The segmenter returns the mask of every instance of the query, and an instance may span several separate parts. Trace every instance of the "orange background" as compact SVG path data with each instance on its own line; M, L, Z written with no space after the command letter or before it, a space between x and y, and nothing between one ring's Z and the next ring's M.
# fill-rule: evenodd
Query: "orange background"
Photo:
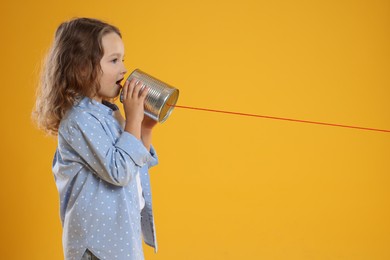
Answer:
M36 129L30 119L40 62L51 43L56 27L64 20L84 16L102 19L119 27L126 47L126 64L129 71L139 68L179 88L181 92L178 104L239 112L386 129L390 129L390 1L356 1L259 1L244 0L216 1L207 0L187 1L172 0L164 1L47 1L6 1L1 4L1 57L2 93L1 206L1 259L63 259L58 196L51 170L51 162L57 142ZM146 259L298 259L390 259L390 133L368 131L194 111L176 108L166 123L159 125L155 132L154 144L159 153L160 165L151 171L159 251L155 255L152 249L145 247Z

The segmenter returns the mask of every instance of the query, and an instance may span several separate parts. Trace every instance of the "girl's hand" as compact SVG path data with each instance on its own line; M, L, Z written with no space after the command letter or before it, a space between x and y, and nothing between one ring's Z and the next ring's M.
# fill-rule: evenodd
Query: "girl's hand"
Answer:
M136 138L141 139L141 125L144 119L144 102L149 89L145 87L141 90L143 84L139 81L137 85L137 80L133 78L130 82L126 81L123 88L123 103L125 114L126 120L125 131L126 131L134 135Z

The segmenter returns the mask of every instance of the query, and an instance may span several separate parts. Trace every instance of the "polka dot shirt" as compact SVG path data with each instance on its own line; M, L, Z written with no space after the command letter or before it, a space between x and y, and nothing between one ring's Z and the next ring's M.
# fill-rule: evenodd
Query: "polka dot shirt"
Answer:
M58 135L58 145L53 162L53 171L60 198L60 215L63 228L63 246L66 260L80 260L83 254L87 248L100 259L115 260L129 259L133 260L144 259L142 247L142 236L146 244L157 249L151 199L151 190L148 169L157 164L157 157L153 147L148 152L142 142L129 133L125 132L113 116L113 109L89 98L82 98L64 117L61 122Z

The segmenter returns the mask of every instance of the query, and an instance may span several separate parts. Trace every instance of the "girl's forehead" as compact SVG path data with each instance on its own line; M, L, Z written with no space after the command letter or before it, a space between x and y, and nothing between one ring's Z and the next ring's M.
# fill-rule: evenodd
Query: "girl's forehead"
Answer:
M106 55L110 55L114 53L119 53L123 55L124 53L124 45L122 40L120 36L114 32L112 32L107 34L102 37L102 46L104 50L104 54Z

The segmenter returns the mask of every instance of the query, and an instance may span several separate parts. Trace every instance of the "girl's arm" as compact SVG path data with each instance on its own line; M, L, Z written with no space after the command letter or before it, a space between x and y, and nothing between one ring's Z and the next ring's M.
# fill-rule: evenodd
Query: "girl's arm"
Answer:
M110 130L105 128L100 121L91 114L85 112L81 112L74 118L65 121L60 128L59 135L59 146L60 152L66 162L80 162L88 167L102 179L112 184L119 186L126 186L134 177L141 167L152 164L156 160L139 139L124 131L119 138L114 141L109 133Z
M144 117L141 128L141 138L144 145L149 152L152 141L152 132L153 128L157 123L156 121L147 116L144 116Z
M144 119L142 123L141 130L141 139L145 147L149 152L150 150L150 149L152 141L152 132L153 128L157 123L156 121L144 115ZM126 122L119 110L115 110L117 111L114 111L114 116L120 125L124 128L126 124Z

